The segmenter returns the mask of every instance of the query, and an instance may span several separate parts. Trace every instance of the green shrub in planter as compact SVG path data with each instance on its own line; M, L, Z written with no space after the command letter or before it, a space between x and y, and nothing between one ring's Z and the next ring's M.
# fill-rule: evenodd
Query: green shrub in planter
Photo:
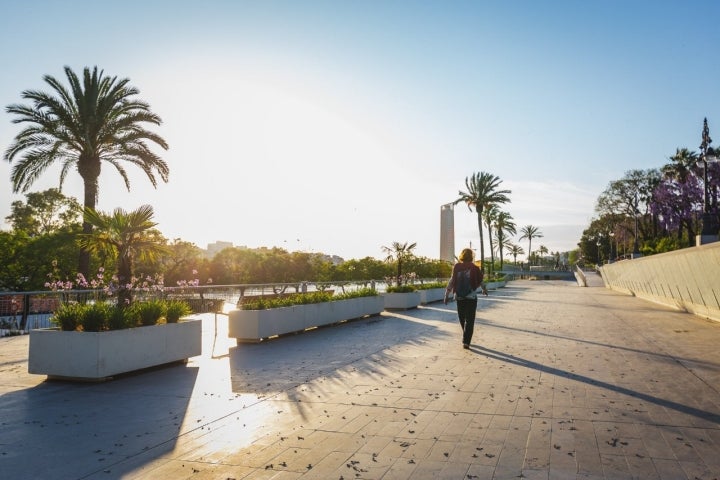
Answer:
M164 301L160 300L149 300L147 301L133 303L132 307L139 317L140 324L144 326L149 326L157 324L160 319L166 315L166 305Z
M365 287L339 294L333 297L332 300L340 300L373 296L377 296L378 292L373 288Z
M432 283L418 284L413 285L415 286L417 290L423 290L441 288L446 288L447 284L448 283L440 282L430 282Z
M363 288L358 290L335 295L326 291L320 291L307 293L293 294L280 297L260 297L242 304L242 310L261 310L307 304L320 303L338 300L377 295L377 290L370 288Z
M166 323L177 323L181 317L186 316L192 313L192 309L185 301L179 300L167 300L166 303Z
M399 286L391 286L386 289L387 294L388 293L407 293L416 291L416 287L413 285L403 285Z
M130 328L137 326L139 322L137 314L132 308L126 308L122 309L116 306L114 306L111 310L108 322L108 330L120 330Z
M96 332L103 331L107 329L113 307L105 302L100 302L84 306L81 319L82 329L87 332Z
M56 310L51 318L52 323L59 326L62 331L75 331L79 325L83 315L84 309L84 305L77 303L64 303Z

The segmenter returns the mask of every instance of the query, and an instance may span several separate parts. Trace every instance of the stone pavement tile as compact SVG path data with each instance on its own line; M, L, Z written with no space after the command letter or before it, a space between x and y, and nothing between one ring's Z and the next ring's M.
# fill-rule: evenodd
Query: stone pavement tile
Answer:
M661 478L651 458L637 455L630 455L625 457L628 464L629 472L634 479L639 478L651 480L658 480Z
M415 460L415 469L412 475L412 480L438 480L442 471L447 465L447 462L424 459Z
M448 461L454 450L456 446L456 442L444 441L439 440L435 440L434 444L433 444L425 458L430 460L439 462Z
M450 441L458 441L466 432L471 421L475 414L465 413L450 413L450 416L448 417L444 428L439 436L439 439Z
M389 442L379 451L379 455L384 457L399 458L404 457L408 449L413 445L414 441L400 438L391 438Z
M711 431L702 429L683 429L684 437L696 451L706 465L714 467L716 470L720 470L720 445L713 440L710 434Z
M519 474L522 470L526 454L527 443L529 434L528 430L510 430L508 433L502 449L499 456L497 466L498 470L503 471L515 471Z
M190 477L200 471L194 463L181 460L169 460L162 462L153 462L149 464L144 464L145 458L143 461L138 463L139 467L136 469L128 468L128 466L124 466L125 473L122 477L132 480L146 478L156 478L160 479L171 478L185 479ZM103 476L96 475L99 478L106 478L110 475L114 475L114 471L111 466L107 471L103 472Z
M532 469L524 466L522 473L522 478L525 480L550 480L549 473L547 467L539 469Z
M463 479L467 478L467 475L470 468L470 463L452 462L448 462L440 471L437 477L439 479L450 480Z
M404 458L417 460L425 458L428 456L436 441L437 440L431 439L407 438L397 438L401 440L407 447L402 456Z
M671 459L653 459L656 470L662 480L679 480L688 478L686 473L683 469L681 464L677 460Z
M482 444L479 439L471 437L465 437L458 441L456 446L449 458L450 462L473 463L477 461L477 460L482 454L483 449L480 445Z
M295 480L303 477L305 474L294 472L286 472L288 471L279 472L269 469L262 469L260 470L255 470L251 472L242 478L242 480Z
M536 471L545 471L547 476L547 471L550 467L550 448L529 447L525 453L522 467L523 471L527 470Z
M607 478L622 480L627 479L629 480L633 478L632 474L630 471L629 466L624 455L612 454L601 454L601 460L604 473Z
M701 461L701 457L688 441L685 439L685 435L682 428L666 428L661 431L664 438L670 447L671 451L676 459L681 462L697 462Z
M412 480L418 476L416 476L417 465L413 460L412 462L405 458L396 458L393 464L387 470L381 478L384 480ZM345 479L350 480L355 477L344 476ZM338 479L341 477L333 477Z
M705 465L701 463L689 462L682 462L681 460L680 464L686 474L688 479L714 479L718 478L717 473L717 469L712 469Z

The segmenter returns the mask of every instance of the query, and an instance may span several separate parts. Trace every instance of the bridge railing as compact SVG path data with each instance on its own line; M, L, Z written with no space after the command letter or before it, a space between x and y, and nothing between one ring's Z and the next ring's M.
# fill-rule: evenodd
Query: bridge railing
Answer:
M340 293L356 290L362 288L374 288L379 292L384 292L388 285L384 280L364 280L358 281L312 282L307 281L280 283L188 286L155 288L144 290L134 290L133 296L136 301L157 298L180 298L186 301L195 313L221 312L239 305L245 298L261 296L274 296L325 290ZM52 291L9 292L0 292L0 337L25 333L32 329L53 327L51 318L56 310L64 303L73 301L78 302L111 301L115 299L102 290L64 290ZM412 284L419 285L437 282L446 282L447 279L435 278L415 279Z

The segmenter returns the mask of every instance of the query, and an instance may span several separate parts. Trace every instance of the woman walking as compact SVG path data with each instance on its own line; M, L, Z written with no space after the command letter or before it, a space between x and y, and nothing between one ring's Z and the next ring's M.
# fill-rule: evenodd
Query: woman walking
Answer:
M468 248L462 250L459 256L460 261L453 266L452 274L447 286L444 297L444 303L447 304L449 295L454 294L456 299L458 317L463 333L463 348L468 349L472 339L476 314L477 302L477 288L482 285L483 273L478 266L473 263L473 251Z

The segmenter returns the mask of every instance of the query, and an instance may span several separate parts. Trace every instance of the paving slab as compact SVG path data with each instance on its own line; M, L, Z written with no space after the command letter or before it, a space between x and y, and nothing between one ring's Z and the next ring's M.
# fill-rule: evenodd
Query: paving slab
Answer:
M602 288L594 281L585 289L570 281L514 281L480 299L472 348L464 350L453 304L434 303L413 310L386 312L381 315L257 344L236 345L227 335L227 318L203 315L203 354L182 365L152 370L102 383L73 383L53 381L27 373L28 336L0 338L0 479L385 479L666 479L720 479L720 324Z

